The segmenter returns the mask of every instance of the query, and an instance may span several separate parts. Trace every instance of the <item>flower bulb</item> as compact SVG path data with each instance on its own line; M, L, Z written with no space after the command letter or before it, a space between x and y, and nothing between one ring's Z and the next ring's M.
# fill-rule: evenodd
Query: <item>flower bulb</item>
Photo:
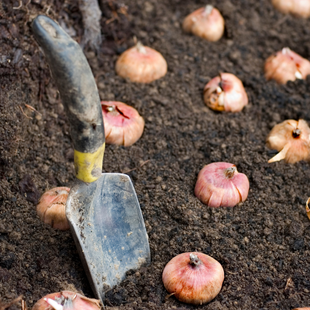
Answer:
M129 49L122 54L119 58L116 63L116 71L119 76L126 78L133 82L145 83L149 83L162 77L167 73L167 64L165 60L161 54L155 50L149 47L143 46L139 41L135 46Z
M64 187L58 187L50 190L43 194L40 199L39 203L37 206L37 213L39 217L44 223L49 224L52 228L62 230L69 230L69 224L65 212L66 203L70 188Z
M134 108L121 102L109 101L101 101L105 132L106 143L120 145L129 146L136 142L142 135L144 127L144 120Z
M267 162L270 163L284 159L289 163L295 163L302 160L310 160L310 129L305 121L300 119L299 121L289 119L283 122L274 126L267 138L267 144L269 148L279 151L280 152Z
M77 293L72 292L68 291L59 292L47 295L41 299L33 306L32 310L52 310L50 309L59 310L99 310L101 309L100 305L100 301L95 299L91 299Z
M271 56L266 60L264 68L265 72L265 76L267 80L273 79L280 84L284 84L288 81L294 81L297 79L305 79L310 73L310 62L304 58L292 51L288 48L283 48L282 50Z
M292 14L298 17L307 18L310 16L310 1L308 0L272 0L272 3L275 8L281 12L285 14Z
M201 202L211 207L232 207L241 202L245 201L248 195L249 187L249 182L247 176L238 172L236 166L230 163L222 162L217 162L207 165L199 172L195 188L195 195Z
M219 11L211 5L207 5L207 6L199 9L190 14L184 19L183 24L183 30L186 32L191 33L206 40L211 41L218 41L222 36L224 32L224 25L225 23L223 18Z
M168 262L163 271L162 278L165 287L168 292L173 295L179 300L183 302L197 305L201 305L215 298L221 289L224 278L224 271L220 263L206 254L194 252L195 253L185 253L178 255Z
M204 89L204 101L211 109L219 111L238 112L242 110L244 106L248 104L248 98L242 83L235 75L228 73L221 73L220 75L214 78L208 82Z

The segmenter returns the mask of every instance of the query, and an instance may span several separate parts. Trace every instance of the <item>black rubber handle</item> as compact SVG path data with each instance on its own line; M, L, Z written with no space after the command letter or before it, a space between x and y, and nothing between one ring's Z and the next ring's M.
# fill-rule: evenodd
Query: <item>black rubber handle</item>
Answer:
M84 55L80 47L56 22L45 16L38 15L32 23L32 27L35 38L43 50L67 113L71 127L71 135L76 153L95 154L98 158L98 149L104 149L105 136L102 113L98 91L92 72ZM86 161L83 156L75 159L76 169L79 170L80 166L84 164L81 160ZM95 164L97 170L92 169L91 174L95 177L101 171L102 165L102 160L100 168ZM77 177L87 182L92 181L82 179L85 177L79 177L79 171L76 171ZM87 160L94 161L88 157Z

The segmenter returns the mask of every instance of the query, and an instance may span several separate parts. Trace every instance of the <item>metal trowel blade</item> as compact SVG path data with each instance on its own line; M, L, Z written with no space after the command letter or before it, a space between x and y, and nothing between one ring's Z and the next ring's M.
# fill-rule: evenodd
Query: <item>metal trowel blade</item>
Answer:
M118 284L125 278L126 274L129 270L135 270L150 262L150 252L147 233L145 227L139 203L132 183L130 179L127 175L115 173L104 173L97 181L90 183L78 182L71 190L67 201L66 214L82 261L93 290L99 299L104 302L105 293Z

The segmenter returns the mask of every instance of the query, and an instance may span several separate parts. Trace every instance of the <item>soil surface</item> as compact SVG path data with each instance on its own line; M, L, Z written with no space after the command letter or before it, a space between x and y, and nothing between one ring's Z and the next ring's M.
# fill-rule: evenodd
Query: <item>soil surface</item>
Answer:
M222 11L226 24L225 36L218 42L212 43L182 32L181 25L183 18L192 11L205 5L205 1L159 0L119 1L102 1L103 14L101 21L103 40L97 53L86 47L85 52L94 74L102 100L118 100L134 106L145 119L145 130L140 140L131 147L107 145L103 167L105 172L125 172L132 178L140 202L150 242L152 261L150 265L128 275L125 281L107 294L106 306L111 309L279 309L286 310L309 305L310 279L310 222L306 215L305 204L309 195L310 171L309 163L303 161L291 166L283 161L271 164L266 163L276 153L266 148L265 139L274 125L287 119L304 119L310 122L310 79L291 82L281 86L272 81L266 82L263 71L264 60L275 51L288 47L306 58L310 58L310 20L285 16L275 10L269 0L240 0L208 1ZM34 40L31 30L31 21L39 14L45 14L59 22L74 39L81 43L83 32L82 18L77 1L45 0L5 0L0 3L0 153L0 298L6 303L22 294L29 308L46 294L66 289L82 292L89 297L94 297L81 264L70 231L57 231L42 223L36 213L36 205L40 196L48 189L58 186L71 186L74 182L73 154L68 121L43 54ZM161 278L163 268L175 255L191 251L201 251L218 260L225 270L225 279L220 294L207 305L196 307L179 302L165 290ZM208 208L193 195L197 174L204 165L219 161L231 162L250 179L249 199L233 208ZM164 78L146 85L132 83L116 76L114 66L119 54L133 45L133 36L163 54L168 64L168 73ZM216 113L205 106L202 97L204 85L219 72L235 73L243 82L249 98L249 104L240 114ZM9 309L20 309L18 304Z

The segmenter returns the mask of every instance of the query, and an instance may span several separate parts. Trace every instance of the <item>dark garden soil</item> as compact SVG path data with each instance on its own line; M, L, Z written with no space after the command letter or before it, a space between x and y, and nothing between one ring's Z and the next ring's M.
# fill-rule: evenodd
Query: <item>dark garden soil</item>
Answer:
M269 0L210 0L222 13L226 22L226 33L218 43L210 43L182 32L180 23L188 13L206 4L203 0L141 0L123 1L128 7L127 12L120 1L103 1L102 31L104 39L97 54L86 47L85 52L95 76L101 99L123 101L135 107L146 121L143 137L131 147L107 146L103 165L105 172L125 172L133 179L141 206L150 242L152 263L138 271L130 273L123 283L108 293L106 304L111 309L277 309L288 310L298 306L310 306L310 222L306 215L305 204L310 192L310 165L304 161L290 166L283 161L271 164L266 163L275 153L266 147L265 140L272 127L283 120L303 118L310 123L310 78L280 86L273 82L266 82L263 73L264 60L272 53L287 46L304 57L310 59L310 21L283 15L274 10ZM30 25L36 15L45 14L58 21L79 43L83 34L82 18L76 1L48 0L22 0L20 8L17 0L4 0L0 6L0 276L0 298L5 303L22 294L29 307L46 294L66 289L80 291L90 297L94 297L87 280L70 233L54 230L41 222L36 214L36 202L47 189L58 186L71 186L74 181L73 154L67 119L44 58L33 38ZM226 273L222 292L210 303L199 308L178 302L173 296L169 297L161 281L161 274L166 263L174 256L186 251L200 251L210 255L221 263ZM204 165L217 161L224 161L236 164L239 171L245 173L250 181L250 191L247 201L235 207L211 209L203 204L193 195L197 174ZM161 52L168 62L168 74L163 78L147 85L135 84L116 76L113 66L119 54L132 45L134 35L145 44ZM241 112L234 114L213 112L204 105L202 95L204 85L219 72L235 73L243 82L251 103ZM9 309L21 309L17 304Z

